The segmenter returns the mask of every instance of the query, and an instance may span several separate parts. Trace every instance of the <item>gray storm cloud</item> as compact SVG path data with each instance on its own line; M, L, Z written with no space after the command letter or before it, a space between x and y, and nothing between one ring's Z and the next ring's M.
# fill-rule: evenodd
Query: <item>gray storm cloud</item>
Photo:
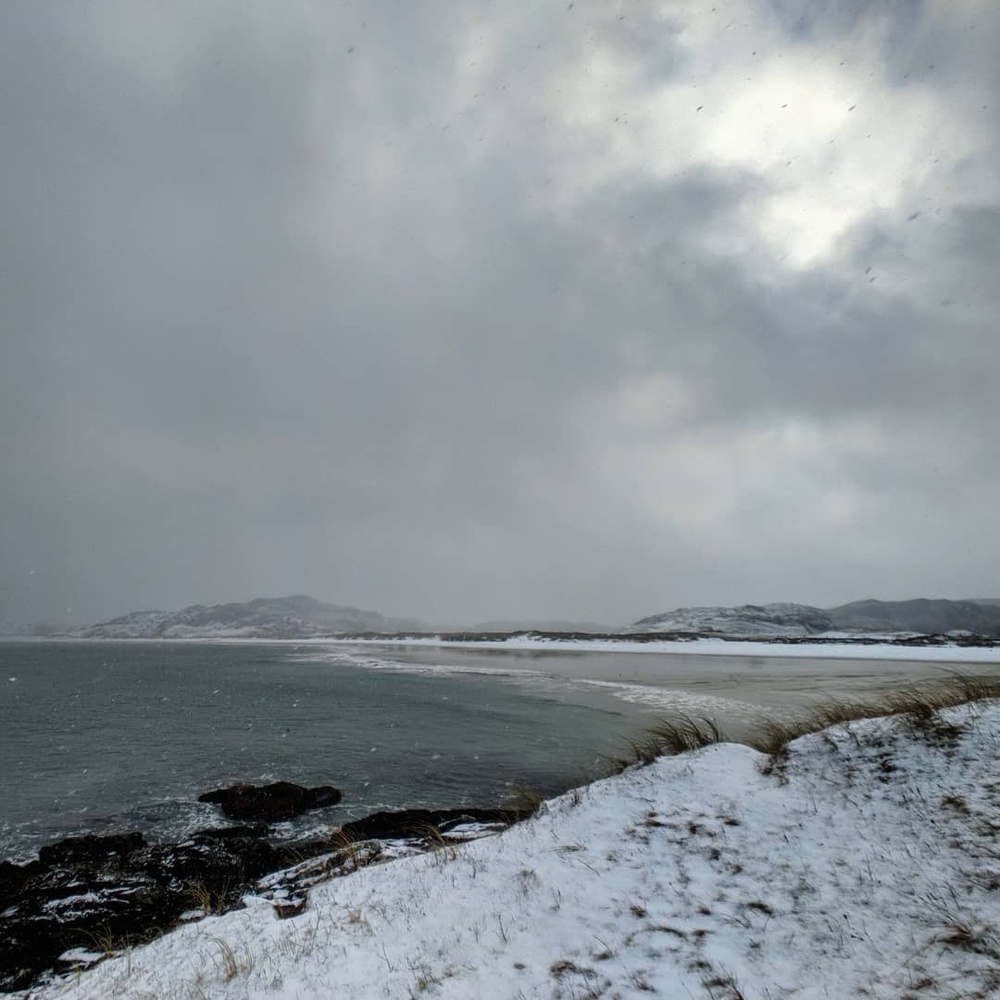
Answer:
M828 604L863 596L995 596L1000 490L996 447L1000 220L997 114L1000 14L992 3L646 3L358 5L104 2L39 4L14 0L0 7L0 111L3 123L0 248L0 496L0 622L102 618L128 610L297 592L443 623L518 616L590 618L616 624L681 604L786 599Z

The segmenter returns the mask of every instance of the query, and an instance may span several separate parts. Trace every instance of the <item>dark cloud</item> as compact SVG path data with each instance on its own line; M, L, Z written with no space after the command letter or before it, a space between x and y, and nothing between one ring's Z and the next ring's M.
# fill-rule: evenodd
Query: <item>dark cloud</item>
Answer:
M669 13L579 2L572 11L487 12L477 4L397 8L108 3L5 4L0 12L0 102L5 142L0 269L2 296L0 622L68 616L85 621L131 609L295 592L438 620L564 615L619 622L681 603L990 593L1000 541L992 512L1000 495L992 430L1000 417L989 374L997 369L995 260L1000 239L994 61L984 55L1000 21L990 6L969 15L901 4L888 19L861 5L780 4L749 11L678 3Z

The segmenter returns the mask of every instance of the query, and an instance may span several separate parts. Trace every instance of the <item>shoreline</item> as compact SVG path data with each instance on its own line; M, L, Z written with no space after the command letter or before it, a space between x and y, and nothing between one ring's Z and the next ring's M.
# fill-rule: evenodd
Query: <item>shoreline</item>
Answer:
M994 763L1000 704L993 699L935 711L850 722L796 739L771 757L741 745L713 744L680 757L661 757L546 802L533 818L485 841L440 845L433 853L358 870L315 887L301 916L276 921L270 905L248 896L246 908L185 925L150 944L107 957L93 969L31 991L32 998L179 997L189 988L221 1000L397 996L633 996L641 992L708 997L766 996L777 987L808 1000L837 995L989 996L998 988L1000 903L990 865L997 808Z
M289 637L217 635L193 636L116 637L94 636L0 636L0 642L24 643L147 644L162 643L226 645L404 647L509 652L603 652L637 654L868 660L971 663L1000 663L1000 640L985 636L951 637L940 635L918 635L895 637L837 636L750 638L696 634L684 636L674 633L663 636L653 633L639 635L539 633L343 634Z
M672 724L664 722L633 743L630 755L608 761L613 777L597 780L546 802L526 790L519 801L498 809L420 810L375 814L347 824L307 843L275 844L266 825L203 829L181 843L152 846L139 833L72 838L40 850L38 860L23 866L0 863L0 980L4 989L33 990L49 976L86 966L142 941L154 946L186 928L190 920L226 919L253 902L257 913L266 904L280 920L304 913L312 889L322 893L331 878L368 871L371 864L429 852L445 860L457 858L459 847L545 814L559 801L576 807L596 789L667 760L712 752L730 760L713 779L719 782L738 758L750 762L767 785L787 786L792 747L801 744L835 745L834 733L843 732L841 745L872 763L874 781L889 784L915 746L959 769L957 783L967 780L953 754L966 733L975 732L974 759L992 775L996 735L981 722L984 714L1000 722L999 682L965 678L936 693L898 692L873 713L857 705L828 706L792 727L774 723L759 733L752 746L729 743L711 722L690 718ZM255 814L280 819L290 795L307 810L340 793L328 787L309 789L281 783L257 789L244 786L205 794L200 800L218 803L227 817L252 821ZM975 786L956 796L954 780L941 783L943 802L961 816L970 814L966 799L976 793ZM884 730L868 756L857 734ZM881 750L890 731L905 746L888 756ZM907 792L903 802L922 818L927 795L915 802ZM105 940L101 954L87 951L87 941ZM849 787L856 785L856 762L845 770ZM703 823L688 820L688 834L695 835ZM995 824L988 816L983 827L992 836ZM723 817L723 826L739 826L742 821ZM711 782L701 793L714 796L718 791ZM997 785L986 782L987 802ZM696 795L689 808L703 805ZM746 775L737 784L744 792Z
M705 637L686 639L649 637L640 639L592 637L563 638L525 634L493 639L454 639L438 636L406 637L333 637L296 640L307 645L345 645L539 652L604 652L641 654L828 659L907 660L934 662L971 662L1000 663L1000 642L985 644L907 644L903 642L868 640L846 641L840 638L821 642L800 638L770 640Z
M266 821L204 828L176 841L148 842L142 832L73 836L42 845L33 860L21 863L0 859L0 995L19 995L97 959L93 946L102 940L106 953L156 940L193 921L244 908L246 894L270 903L280 920L303 912L312 886L372 864L382 863L493 835L527 818L538 803L523 798L505 806L379 811L326 830L326 835L294 840L279 839Z

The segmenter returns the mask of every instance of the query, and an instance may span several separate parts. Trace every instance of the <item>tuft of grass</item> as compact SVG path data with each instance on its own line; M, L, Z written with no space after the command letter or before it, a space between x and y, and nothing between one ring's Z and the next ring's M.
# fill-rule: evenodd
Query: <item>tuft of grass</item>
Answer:
M235 905L241 895L237 888L226 882L214 890L202 880L190 883L187 887L187 893L194 907L201 910L205 915L218 914L224 913Z
M703 985L713 1000L747 1000L746 994L741 990L735 977L720 967L719 971L703 980Z
M536 789L526 786L519 782L511 782L508 792L502 805L503 809L515 814L517 820L523 820L532 817L542 809L545 801L543 795Z
M356 908L348 912L345 921L348 925L355 926L370 934L373 932L370 924L361 908Z
M799 737L851 721L890 716L904 716L917 734L930 741L944 745L954 744L963 727L952 724L940 716L940 710L976 701L1000 697L1000 677L974 677L954 672L944 678L911 685L862 702L832 700L819 704L794 722L763 721L747 743L773 759L766 772L782 770L781 754L787 754L788 744Z
M239 976L247 974L253 970L255 963L253 958L248 951L244 949L242 954L238 954L230 944L223 939L213 936L211 939L219 949L219 961L222 978L226 982L230 982Z
M1000 937L992 926L984 924L976 924L960 918L952 917L936 938L937 942L985 956L1000 964Z
M331 831L328 835L329 843L347 872L354 872L378 859L381 853L381 847L374 841L355 841L340 828Z
M675 755L721 742L724 738L714 720L705 717L697 718L686 716L680 716L673 720L662 720L651 729L653 736L659 741L661 748L661 755Z
M991 698L1000 698L1000 677L978 677L955 672L943 678L912 685L863 701L829 700L810 709L792 721L764 720L758 723L753 734L742 741L770 758L762 767L764 774L775 774L782 782L787 780L788 745L795 739L851 721L889 716L904 716L919 736L942 746L953 745L963 729L940 717L941 709ZM713 719L680 714L659 721L639 735L626 739L626 752L604 758L609 772L613 776L633 766L646 766L662 756L674 756L724 741L726 737Z
M423 823L414 826L413 832L422 842L425 848L437 858L439 862L454 860L457 856L457 848L454 841L444 835L438 827L430 823Z
M214 906L211 893L207 885L203 882L199 881L188 886L188 894L195 908L199 909L205 914L209 914L213 912Z
M971 811L966 800L963 796L955 794L950 794L943 797L940 804L944 808L948 808L956 812L966 816L971 815Z
M644 766L663 756L673 756L724 741L724 737L714 720L704 717L693 717L685 715L678 715L668 719L661 719L640 735L626 740L628 751L626 755L607 758L612 773L620 773L628 767L637 765Z
M118 952L119 944L109 925L105 924L95 929L84 932L84 936L89 940L94 950L105 957L112 957Z
M409 988L409 997L413 1000L421 994L435 986L442 984L448 978L454 975L454 971L449 968L444 969L439 973L435 973L424 963L410 964L410 971L414 974L415 980L413 986Z
M796 724L771 720L766 720L758 725L756 734L750 742L753 747L763 753L767 754L771 760L767 774L774 770L784 775L783 766L787 761L787 748L788 744L809 730L803 728L802 724Z
M550 974L555 978L561 978L570 973L576 973L581 971L575 963L569 960L564 959L554 962L550 967Z

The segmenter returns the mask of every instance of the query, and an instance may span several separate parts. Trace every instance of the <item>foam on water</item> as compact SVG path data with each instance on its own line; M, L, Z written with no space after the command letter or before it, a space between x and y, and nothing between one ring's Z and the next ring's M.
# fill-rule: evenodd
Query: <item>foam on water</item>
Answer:
M19 677L19 683L4 685L0 706L0 856L27 857L41 844L71 835L141 829L152 839L175 839L223 821L215 808L195 802L199 793L232 783L289 780L305 784L332 784L344 790L343 803L280 827L278 835L301 836L385 808L496 805L515 779L550 793L587 779L599 759L629 727L624 715L605 706L554 699L546 691L509 683L509 671L477 668L456 671L437 663L413 669L385 658L284 645L165 643L4 643L0 649L0 672Z

